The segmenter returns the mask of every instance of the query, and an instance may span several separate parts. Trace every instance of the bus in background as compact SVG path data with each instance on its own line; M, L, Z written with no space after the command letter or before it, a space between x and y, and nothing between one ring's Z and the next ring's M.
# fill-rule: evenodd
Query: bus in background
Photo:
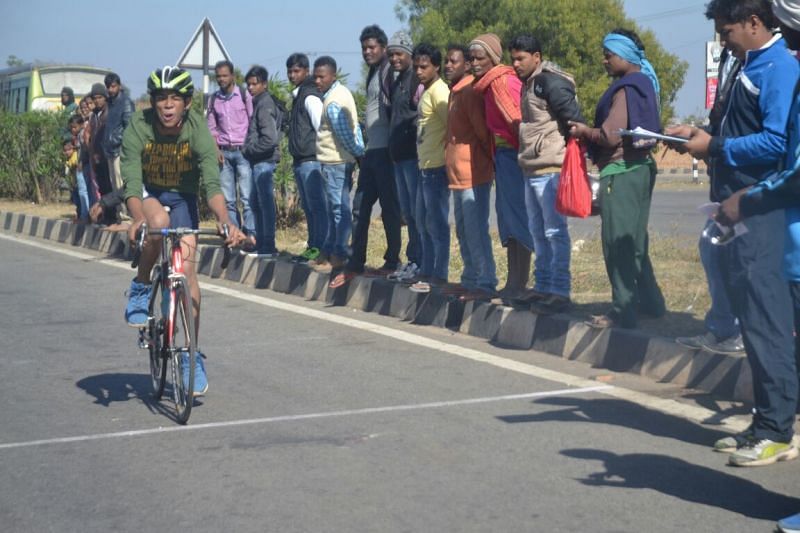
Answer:
M92 83L104 83L104 78L111 70L91 66L71 65L51 65L28 64L0 70L0 109L13 113L20 113L36 110L50 110L55 111L61 109L60 91L67 85L73 89L77 101L91 90Z

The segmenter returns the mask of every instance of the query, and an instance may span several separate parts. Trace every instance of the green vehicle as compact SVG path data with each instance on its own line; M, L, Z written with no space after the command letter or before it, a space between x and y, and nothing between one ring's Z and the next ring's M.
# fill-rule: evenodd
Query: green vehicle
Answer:
M61 89L65 86L72 87L76 96L76 103L84 95L88 93L93 83L103 83L105 75L111 70L81 65L51 65L28 64L0 70L0 108L11 113L20 113L36 110L47 110L56 111L62 109L60 95Z

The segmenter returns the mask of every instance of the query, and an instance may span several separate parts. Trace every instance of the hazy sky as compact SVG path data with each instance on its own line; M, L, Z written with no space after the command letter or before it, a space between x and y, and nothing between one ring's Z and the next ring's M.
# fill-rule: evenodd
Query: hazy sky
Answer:
M333 56L345 72L349 72L351 86L359 82L362 64L358 36L364 25L377 23L390 35L404 26L395 15L396 0L350 0L343 2L312 0L293 2L214 1L170 2L145 0L132 4L94 0L69 3L39 0L4 2L0 19L0 63L11 53L26 61L35 60L94 65L114 69L136 97L145 92L146 76L155 67L173 64L204 17L209 17L234 62L245 69L258 62L285 80L284 60L293 52ZM626 12L642 26L653 30L663 46L690 63L690 69L677 101L678 116L701 112L704 102L705 41L713 36L713 26L703 15L705 0L675 0L668 5L650 0L624 0Z

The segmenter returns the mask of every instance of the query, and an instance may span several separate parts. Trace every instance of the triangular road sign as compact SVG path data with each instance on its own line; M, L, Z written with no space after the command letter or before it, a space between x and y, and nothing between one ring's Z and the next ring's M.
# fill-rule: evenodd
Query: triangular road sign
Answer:
M211 22L208 18L205 18L198 27L185 48L177 60L176 65L182 68L197 69L207 68L222 60L231 60L229 55ZM204 58L204 43L207 43L207 56Z

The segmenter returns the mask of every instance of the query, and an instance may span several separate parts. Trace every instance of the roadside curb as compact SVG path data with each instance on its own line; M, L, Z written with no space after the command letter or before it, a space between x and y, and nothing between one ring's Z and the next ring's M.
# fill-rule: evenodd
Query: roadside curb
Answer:
M214 279L224 279L260 289L267 289L312 300L322 300L332 305L349 307L396 318L416 324L442 327L484 339L497 346L511 349L540 351L566 359L586 362L594 367L640 375L654 380L712 393L726 399L751 402L752 398L751 372L744 356L731 356L687 349L666 338L648 335L636 330L616 329L594 330L575 317L564 315L541 315L484 302L455 302L437 293L420 294L411 292L408 287L381 278L357 277L343 287L329 289L330 274L318 272L304 264L296 264L280 259L266 259L234 255L225 271L221 268L222 252L218 247L200 246L198 254L198 273ZM115 257L127 258L129 250L125 234L105 232L95 227L11 212L0 212L0 222L4 231L103 252Z

